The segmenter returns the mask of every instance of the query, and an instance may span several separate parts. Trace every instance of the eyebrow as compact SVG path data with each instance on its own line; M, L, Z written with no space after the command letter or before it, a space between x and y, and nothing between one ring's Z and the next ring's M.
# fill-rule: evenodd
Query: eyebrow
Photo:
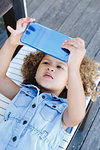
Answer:
M56 62L60 65L62 65L66 67L66 65L67 63L57 61L59 62ZM51 61L53 60L47 59L49 58L44 58L44 60Z
M46 60L50 61L50 59L45 58L42 60Z

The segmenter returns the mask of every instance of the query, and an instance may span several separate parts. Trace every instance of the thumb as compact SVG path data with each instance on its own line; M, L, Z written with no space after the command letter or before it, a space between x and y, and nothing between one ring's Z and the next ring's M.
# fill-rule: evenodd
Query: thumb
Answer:
M8 31L11 33L15 32L14 31L14 29L12 27L8 26L7 27Z

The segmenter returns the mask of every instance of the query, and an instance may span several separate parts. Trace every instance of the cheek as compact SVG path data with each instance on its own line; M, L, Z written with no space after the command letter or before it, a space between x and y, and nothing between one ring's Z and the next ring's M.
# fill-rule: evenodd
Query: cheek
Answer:
M64 72L66 73L59 74L58 79L59 83L63 85L66 85L68 80L68 73Z
M41 78L41 76L43 71L44 70L40 68L42 67L38 67L38 69L37 69L35 77L37 81L39 78Z
M37 70L35 77L37 79L38 79L40 74L40 70Z

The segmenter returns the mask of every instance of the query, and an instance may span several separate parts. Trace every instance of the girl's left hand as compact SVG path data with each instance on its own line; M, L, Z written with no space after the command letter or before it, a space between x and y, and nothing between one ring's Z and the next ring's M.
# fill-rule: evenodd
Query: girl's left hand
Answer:
M85 47L85 43L84 40L83 40L80 38L73 38L75 39L67 40L62 44L62 48L68 49L70 52L68 60L68 65L69 67L72 66L75 68L78 68L79 70L80 66L80 65L85 55L86 51Z

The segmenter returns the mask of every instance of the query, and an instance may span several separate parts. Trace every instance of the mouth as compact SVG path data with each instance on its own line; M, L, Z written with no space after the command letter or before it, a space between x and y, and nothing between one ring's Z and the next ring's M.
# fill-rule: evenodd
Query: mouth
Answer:
M52 75L48 73L47 72L44 76L44 77L53 79Z

